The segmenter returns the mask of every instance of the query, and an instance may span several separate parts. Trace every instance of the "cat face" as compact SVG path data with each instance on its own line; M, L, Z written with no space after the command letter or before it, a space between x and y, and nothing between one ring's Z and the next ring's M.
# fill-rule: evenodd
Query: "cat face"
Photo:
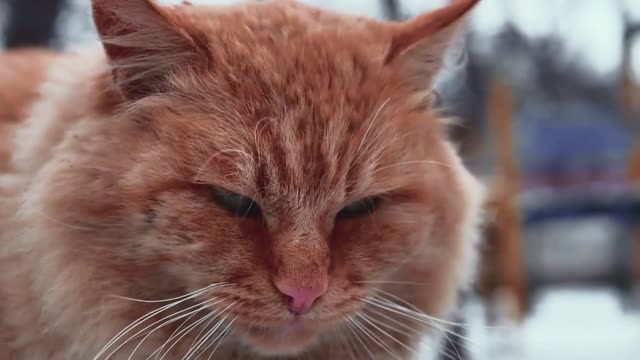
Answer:
M113 263L124 263L150 294L194 293L193 301L208 304L233 326L233 332L257 351L267 354L297 353L324 337L335 335L336 328L361 309L382 282L401 277L431 283L428 309L441 309L459 286L458 270L465 256L464 234L472 203L465 188L468 176L444 139L439 122L426 110L421 85L429 83L441 52L439 34L469 9L472 1L447 14L435 13L441 21L435 30L413 22L401 27L327 13L290 2L256 3L225 9L193 7L161 8L147 1L93 2L97 24L114 67L113 76L122 104L108 110L115 123L128 124L119 141L128 145L107 151L109 160L88 160L113 178L108 186L101 182L90 192L79 191L75 197L92 199L83 211L84 223L98 224L103 219L120 219L121 232L109 239ZM431 36L429 45L412 46L426 35ZM416 39L406 45L407 33Z
M300 102L278 102L278 98L241 98L252 104L263 102L264 110L258 113L239 107L229 114L199 108L200 99L189 105L170 97L130 116L129 121L139 117L150 119L147 125L158 139L146 145L149 157L139 162L125 193L144 191L139 195L148 204L142 209L135 209L144 225L142 254L165 254L168 261L158 264L176 276L176 282L193 291L213 283L229 283L202 296L224 299L224 304L238 304L227 311L252 340L268 348L295 319L301 319L302 332L294 332L304 345L323 327L329 326L362 307L373 282L386 279L404 264L440 246L439 230L463 205L451 163L440 139L430 133L439 132L430 119L410 108L402 108L402 100L385 91L375 95L361 89L345 89L358 96L344 98L345 88L355 85L335 81L336 90L320 102L316 93L310 91L296 95ZM384 89L384 82L377 86L375 77L371 75L371 89ZM297 312L290 308L298 302L310 302ZM205 83L195 94L211 94ZM282 95L288 88L275 88L274 93ZM288 338L283 346L297 346Z

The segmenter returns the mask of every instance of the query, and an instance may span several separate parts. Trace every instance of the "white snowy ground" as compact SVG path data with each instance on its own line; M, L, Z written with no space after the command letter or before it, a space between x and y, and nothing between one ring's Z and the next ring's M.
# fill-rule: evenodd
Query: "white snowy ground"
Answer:
M534 309L532 316L519 328L503 324L490 329L484 321L482 305L473 302L466 310L470 323L467 346L473 354L473 360L640 360L640 312L628 312L624 310L620 301L611 290L554 289L544 294ZM420 360L431 359L430 355L426 354Z

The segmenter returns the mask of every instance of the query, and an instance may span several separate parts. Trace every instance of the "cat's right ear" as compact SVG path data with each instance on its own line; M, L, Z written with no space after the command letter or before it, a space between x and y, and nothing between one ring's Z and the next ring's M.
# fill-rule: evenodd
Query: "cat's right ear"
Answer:
M174 66L187 62L194 63L194 57L205 58L209 55L206 36L192 26L171 8L159 6L151 0L92 0L92 8L94 21L113 70L114 81L126 98L135 100L161 90L166 84L165 77Z
M453 0L446 6L436 10L417 17L411 20L390 25L392 41L385 59L385 65L397 68L414 87L418 92L422 92L426 96L430 91L435 76L443 64L445 54L450 44L457 34L470 11L478 4L480 0Z

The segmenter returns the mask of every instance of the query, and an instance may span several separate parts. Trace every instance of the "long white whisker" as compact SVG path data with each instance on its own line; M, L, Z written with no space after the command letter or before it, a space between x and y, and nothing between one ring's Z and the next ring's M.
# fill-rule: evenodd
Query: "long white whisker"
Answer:
M183 300L172 303L150 312L144 315L138 319L133 322L122 330L103 347L93 359L94 360L98 359L125 335L139 325L158 314L161 313L170 308L178 305L183 302L189 299L183 299Z
M203 323L217 316L217 312L215 311L207 314L193 323L189 325L183 329L170 336L163 344L151 354L148 358L155 355L155 359L158 360L160 359L158 357L162 355L161 359L169 353L172 348L189 333L198 326ZM165 351L165 347L174 339L176 339L174 343Z
M187 352L181 359L184 360L188 360L208 341L222 325L228 316L225 315L222 319L218 320L218 321L211 329L206 332L202 338L197 340L190 348Z
M231 320L227 326L222 330L221 334L211 341L211 344L204 348L201 354L204 354L208 349L210 347L214 344L216 344L208 358L209 359L211 359L221 344L223 343L227 336L230 331L231 327L235 322L237 318L236 316L235 318Z
M425 283L415 282L395 281L387 281L381 280L379 281L374 280L370 281L355 281L354 284L390 284L411 285L423 285L425 286L429 284ZM378 289L376 290L380 291L382 290Z
M370 131L377 120L379 116L382 111L390 101L389 97L379 108L375 114L370 122L364 135L356 151L356 154L360 154L360 151L366 140Z
M188 317L181 323L179 327L174 330L174 331L162 345L146 358L146 360L150 360L152 356L154 356L155 353L155 360L157 360L160 353L171 339L173 339L176 334L180 331L182 330L183 326L184 326L199 312L194 312L193 314Z
M217 312L213 312L188 328L185 328L180 336L176 338L176 339L173 343L162 355L159 360L160 360L164 359L175 346L187 335L194 329L201 324L209 319L218 317L221 313L221 311L215 311Z
M249 159L252 163L255 162L255 161L252 156L245 151L237 149L226 149L217 152L210 156L197 171L196 174L195 178L198 179L202 176L201 175L214 158L215 158L220 155L228 153L236 153L240 154Z
M380 300L372 299L373 300L362 299L360 300L364 302L373 306L376 306L382 309L401 315L405 317L410 318L418 322L428 326L433 327L441 331L445 334L450 334L454 336L474 344L472 340L465 337L450 330L446 329L442 327L435 321L430 317L422 313L418 313L410 309L405 308L395 303L390 303L380 302ZM445 320L441 322L446 323Z
M177 336L181 334L185 331L190 332L190 330L205 321L209 318L215 318L216 311L212 311L211 313L206 315L202 318L189 326L188 327L189 329L186 328L178 332L178 330L182 325L172 333L166 341L146 359L150 359L155 353L155 358L157 359L160 353L168 343L170 341ZM202 303L203 306L195 311L195 313L192 313L187 320L192 317L198 312L214 306L224 300L220 300L214 301L216 299L213 299ZM170 321L156 328L147 335L147 337L152 333L162 327L179 320L181 317Z
M347 327L352 333L358 342L369 356L372 360L375 360L375 357L371 352L369 348L364 342L358 333L359 329L353 324L354 320L350 317L347 318L349 326Z
M202 339L196 342L195 345L192 345L189 351L183 356L182 360L189 359L198 349L202 347L207 340L212 336L218 328L220 328L228 316L226 314L213 328L204 335ZM220 312L220 315L228 311L231 307L237 303L237 300L229 305Z
M225 284L213 284L194 291L188 294L176 298L178 300L163 306L160 308L147 313L134 321L119 332L108 342L103 347L94 357L93 360L97 360L112 346L131 330L156 315L166 310L198 296L209 289L219 286L225 286Z
M201 330L200 331L194 338L190 347L191 348L192 347L198 342L202 335L206 333L207 329L212 322L218 317L216 316L214 317L213 317L203 325Z
M370 339L376 344L384 350L390 355L397 360L403 360L396 354L373 333L355 319L352 319L354 325L359 328L362 333Z
M376 315L384 318L385 320L397 325L397 327L388 323L379 320L374 317L369 317L370 320L378 324L391 330L399 333L409 337L415 336L420 334L420 331L409 326L399 321L394 318L374 309L376 308L368 308L364 311L371 312ZM431 346L421 340L420 343L431 348ZM448 353L444 355L449 355Z
M419 313L423 313L422 312L418 307L399 297L393 294L382 289L377 289L376 292L380 293L389 297L403 304ZM379 295L376 297L381 300L388 301L388 300L383 297Z
M452 167L451 166L444 163L439 162L430 160L417 160L413 161L410 161L402 162L391 165L386 166L375 169L374 174L387 169L394 167L406 165L419 164L431 164L436 165L450 169L452 169Z
M131 360L135 354L141 346L154 332L167 325L174 322L179 320L181 318L178 318L167 321L166 323L160 325L149 332L146 335L137 345L133 350L127 360ZM202 310L204 309L197 309L193 311L194 314ZM151 355L150 353L149 357L154 355L155 351ZM190 313L186 315L194 315Z
M372 321L371 321L369 317L363 314L357 314L359 315L357 316L370 325L381 333L386 336L390 339L416 355L416 351L399 340L395 337L390 334L386 331L381 328Z
M392 330L407 336L414 336L420 333L420 331L409 326L383 313L378 311L373 308L369 308L364 311L370 312L378 316L383 317L387 321L393 323L399 327L397 327L389 324L379 320L375 319L375 317L370 317L371 320L375 322Z
M356 360L358 356L357 356L356 352L353 347L351 342L351 338L347 336L343 337L344 343L344 347L346 352L347 351L351 360ZM342 327L345 328L349 325L348 322L347 323L343 323Z
M378 320L373 317L371 317L368 319L394 331L398 332L407 336L413 336L419 332L415 330L391 317L381 313L373 309L367 309L370 311L383 317L389 321L411 330L414 333L407 333L406 331L397 328L384 322ZM447 335L445 330L435 326L443 333L446 340L452 343L452 341ZM461 357L456 348L455 351L459 360ZM451 356L451 355L447 353L443 353L444 355ZM373 323L372 326L376 326Z
M197 293L199 294L212 288L216 287L220 287L228 285L228 283L215 283L200 289L191 292L187 294L172 298L156 300L147 300L121 296L117 295L109 295L119 299L143 303L164 303L176 301L189 297Z
M113 350L107 357L107 359L132 340L144 334L145 336L138 344L133 351L129 359L131 359L133 355L144 342L156 331L172 323L180 320L209 307L215 305L216 299L212 299L203 303L199 303L186 308L175 313L164 317L156 321L135 333ZM153 329L146 333L144 332L150 329Z
M393 298L399 302L402 302L406 307L395 302L384 298L380 296L378 296L372 299L374 301L378 301L385 304L389 305L393 307L399 307L411 312L412 313L417 316L425 318L434 322L452 326L456 326L465 327L469 325L437 318L426 314L419 309L415 306L392 294L379 289L377 290L385 295Z

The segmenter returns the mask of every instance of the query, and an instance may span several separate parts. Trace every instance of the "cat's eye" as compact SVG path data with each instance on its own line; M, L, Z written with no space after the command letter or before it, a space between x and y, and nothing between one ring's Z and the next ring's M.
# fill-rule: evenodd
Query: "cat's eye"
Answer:
M255 217L261 215L261 209L254 199L213 186L209 186L209 193L212 199L220 205L235 215L245 217Z
M344 208L337 214L337 218L352 218L360 216L371 213L378 207L382 200L380 197L369 197L357 201L352 203Z

